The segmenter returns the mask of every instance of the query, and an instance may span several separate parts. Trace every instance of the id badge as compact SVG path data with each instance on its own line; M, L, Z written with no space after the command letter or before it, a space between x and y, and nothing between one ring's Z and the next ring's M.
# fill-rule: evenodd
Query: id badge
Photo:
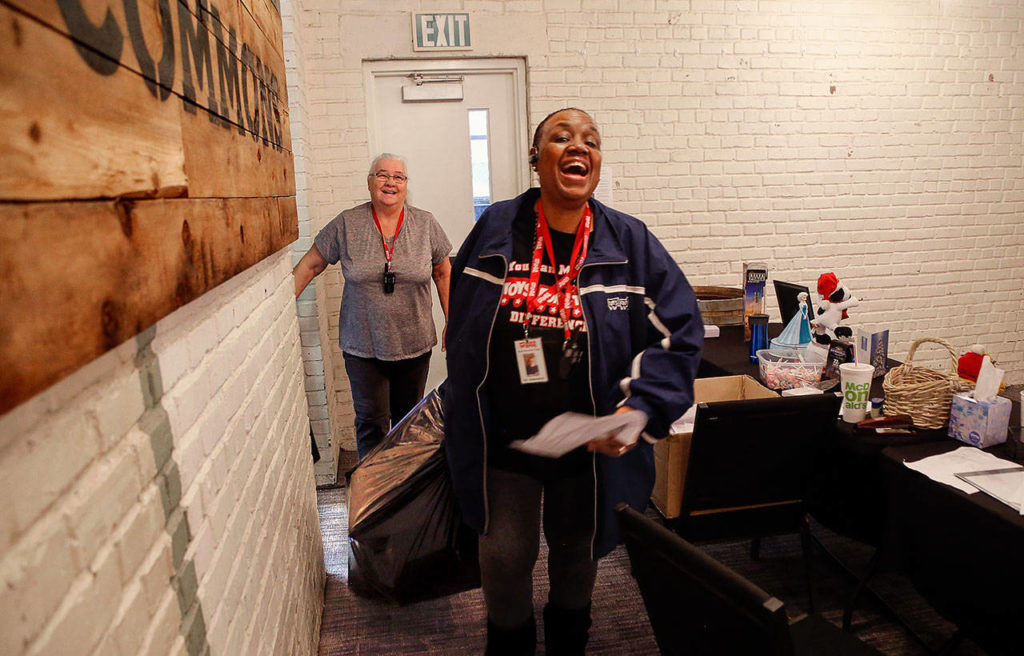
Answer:
M538 338L518 340L514 342L516 360L522 384L543 383L548 382L548 375L541 340Z

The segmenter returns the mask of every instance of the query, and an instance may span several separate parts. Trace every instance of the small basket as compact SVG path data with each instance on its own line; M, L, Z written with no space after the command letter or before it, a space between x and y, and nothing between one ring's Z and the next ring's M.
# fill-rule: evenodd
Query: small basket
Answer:
M958 359L952 344L940 338L926 337L913 341L905 363L890 370L885 376L883 382L885 415L909 414L915 427L925 429L941 429L948 423L953 393L970 390L970 383L959 378L957 370ZM952 362L951 373L945 374L913 364L913 357L918 346L927 342L933 342L943 347L949 352Z

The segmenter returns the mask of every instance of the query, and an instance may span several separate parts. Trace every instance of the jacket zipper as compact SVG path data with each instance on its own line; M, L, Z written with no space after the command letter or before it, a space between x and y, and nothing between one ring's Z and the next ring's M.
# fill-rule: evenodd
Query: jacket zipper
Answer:
M486 535L489 528L489 503L487 489L488 439L482 409L481 391L489 375L490 355L490 345L493 335L493 329L501 306L500 301L508 273L508 260L503 254L480 255L479 260L490 257L500 257L503 263L503 274L497 302L495 306L485 346L485 369L483 377L477 386L476 391L477 405L483 442L483 460L482 475L483 487L482 491L485 516L483 531Z
M584 325L587 329L588 371L588 384L592 407L596 416L597 408L593 387L593 364L592 353L593 335L589 328L590 323L587 318L587 310L581 294L580 304ZM592 455L592 473L593 495L592 522L592 533L590 543L590 558L594 558L598 518L598 491L597 486L596 451ZM582 280L584 270L594 266L627 264L628 260L620 262L601 262L582 265L577 280L577 285L580 289L584 287Z

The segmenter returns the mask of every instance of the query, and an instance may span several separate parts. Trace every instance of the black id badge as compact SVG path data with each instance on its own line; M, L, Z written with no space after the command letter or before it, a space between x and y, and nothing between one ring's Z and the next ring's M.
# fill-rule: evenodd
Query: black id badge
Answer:
M558 369L560 378L564 379L568 379L571 374L573 369L579 362L582 356L582 351L575 337L564 342Z
M395 274L390 269L390 263L385 263L383 278L383 292L386 294L390 294L394 292L395 282Z

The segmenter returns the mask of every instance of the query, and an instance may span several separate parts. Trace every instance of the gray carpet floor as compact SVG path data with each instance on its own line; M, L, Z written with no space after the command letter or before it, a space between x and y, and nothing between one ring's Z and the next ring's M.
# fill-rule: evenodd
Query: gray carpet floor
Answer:
M348 542L345 488L318 489L318 502L328 576L319 650L320 656L410 654L483 654L485 610L479 589L402 607L359 597L347 585ZM601 561L593 602L594 625L587 654L624 656L631 654L654 655L658 652L638 588L630 574L629 560L621 546ZM862 600L854 617L853 629L860 639L893 656L925 655L946 645L956 628L944 621L897 575L876 576L872 584L882 598L896 609L921 640L917 640L876 603ZM799 541L795 535L764 539L759 561L749 560L749 542L705 545L707 552L784 601L791 618L806 612L807 600ZM815 597L818 613L838 626L841 622L843 601L849 590L848 581L823 562L816 564ZM866 563L871 553L864 547L815 525L814 533L830 550L854 565ZM540 610L546 599L546 550L543 546L535 582L535 605ZM968 640L954 642L948 656L984 656L984 652ZM542 627L538 654L543 654Z

